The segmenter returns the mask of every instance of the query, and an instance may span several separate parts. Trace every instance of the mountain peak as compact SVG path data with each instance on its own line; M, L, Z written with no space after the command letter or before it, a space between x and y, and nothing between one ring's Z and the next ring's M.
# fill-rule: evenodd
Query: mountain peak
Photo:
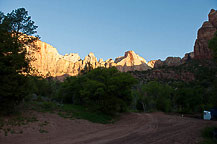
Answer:
M92 52L91 52L87 55L90 57L95 57L94 53Z
M121 71L125 71L123 72L129 71L133 71L138 70L138 71L150 69L150 68L147 64L146 60L145 59L141 57L133 51L132 50L130 51L126 51L124 56L121 56L115 59L115 64L116 62L117 68Z

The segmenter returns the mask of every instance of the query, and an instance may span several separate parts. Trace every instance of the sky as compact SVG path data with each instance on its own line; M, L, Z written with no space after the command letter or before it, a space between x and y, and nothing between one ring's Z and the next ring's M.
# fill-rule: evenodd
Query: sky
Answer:
M135 51L138 55L144 57L147 61L160 59L163 60L170 56L176 56L183 57L185 53L193 51L194 43L196 39L198 30L202 25L203 22L208 20L208 14L212 8L217 10L217 0L0 0L0 10L6 14L15 9L23 7L27 10L32 19L36 24L38 26L37 33L41 38L41 40L55 47L61 55L68 53L78 53L82 59L92 51L98 59L103 57L103 60L110 58L114 59L119 56L123 56L126 51L131 50Z

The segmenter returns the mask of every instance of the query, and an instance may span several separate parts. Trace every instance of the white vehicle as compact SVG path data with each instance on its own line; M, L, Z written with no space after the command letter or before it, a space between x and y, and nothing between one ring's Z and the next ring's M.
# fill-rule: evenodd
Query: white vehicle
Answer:
M209 111L204 111L203 118L205 120L211 120L211 112Z

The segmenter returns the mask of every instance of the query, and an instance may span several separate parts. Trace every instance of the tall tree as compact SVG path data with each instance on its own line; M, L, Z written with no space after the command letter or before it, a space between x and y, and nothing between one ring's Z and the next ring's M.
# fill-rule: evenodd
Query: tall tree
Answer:
M0 104L0 109L2 109L6 112L10 112L14 110L15 106L20 103L26 94L27 94L25 88L27 79L24 75L28 74L30 70L30 66L29 62L31 58L26 55L28 54L25 46L33 43L39 37L30 36L36 33L35 29L37 28L26 10L23 7L18 9L14 10L6 15L3 14L3 12L0 12L0 78L0 100L1 106Z

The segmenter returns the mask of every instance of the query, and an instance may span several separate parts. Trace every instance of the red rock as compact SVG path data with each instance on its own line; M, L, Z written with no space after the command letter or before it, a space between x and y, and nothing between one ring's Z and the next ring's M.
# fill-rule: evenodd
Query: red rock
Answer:
M194 59L194 52L189 52L191 53L186 53L184 57L182 59L182 63L185 63L189 61L190 60Z
M212 8L208 16L209 17L209 21L216 29L217 27L217 11L213 9Z
M165 66L178 66L183 63L181 63L181 58L179 57L167 57L165 61L157 60L154 65L154 68L159 68Z
M212 53L210 49L208 48L208 44L209 40L213 38L214 35L217 30L217 11L216 11L212 9L208 16L209 17L209 21L204 22L202 26L198 31L197 38L195 42L194 49L194 53L195 59L212 59Z

